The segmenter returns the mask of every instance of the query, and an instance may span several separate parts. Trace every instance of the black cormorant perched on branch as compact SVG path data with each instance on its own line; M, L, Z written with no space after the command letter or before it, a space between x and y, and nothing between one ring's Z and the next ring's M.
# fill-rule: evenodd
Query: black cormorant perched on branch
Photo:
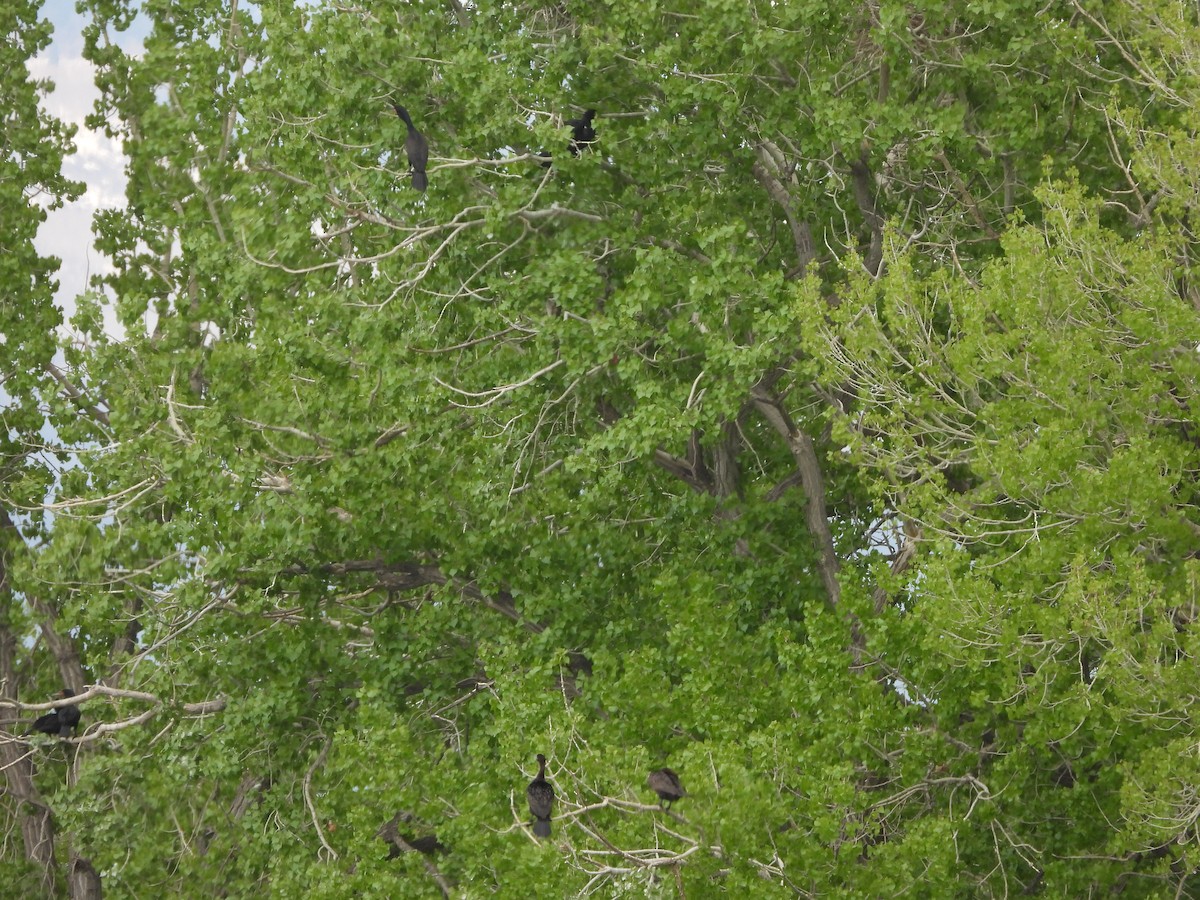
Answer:
M526 791L529 808L531 813L535 818L533 826L533 832L537 837L545 838L551 835L550 819L555 795L554 788L545 780L546 757L540 753L536 757L539 764L539 773L528 786Z
M398 827L400 823L414 823L414 816L410 813L401 811L379 829L376 836L389 844L388 859L394 859L409 851L416 851L426 855L447 852L447 848L437 838L436 834L421 835L405 834L400 832Z
M581 149L586 149L597 138L592 123L597 111L590 108L584 111L582 118L566 120L565 124L572 127L572 139L569 145L569 150L573 156L578 156Z
M678 776L671 768L663 768L650 773L647 780L649 787L656 792L660 799L660 807L665 803L664 809L669 809L670 803L686 795L686 792L682 786Z
M50 735L56 735L63 738L69 737L72 730L77 727L80 720L80 712L77 706L73 704L69 704L50 711L44 715L39 717L32 723L31 730ZM74 696L74 692L68 688L64 688L57 696L64 699Z
M415 189L422 192L426 190L427 184L426 168L429 154L428 143L424 135L416 129L407 110L398 104L392 103L393 107L400 119L405 122L408 132L404 147L412 172L412 182Z

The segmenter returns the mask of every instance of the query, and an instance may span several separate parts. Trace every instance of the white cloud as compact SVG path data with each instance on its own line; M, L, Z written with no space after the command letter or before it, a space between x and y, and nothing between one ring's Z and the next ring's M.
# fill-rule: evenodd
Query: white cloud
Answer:
M44 110L65 121L80 122L90 110L99 93L93 82L93 66L76 51L76 55L65 56L62 52L40 54L29 62L30 75L36 79L49 79L54 82L56 89L43 102Z
M79 126L75 137L76 153L64 160L63 171L68 178L86 182L86 192L76 201L49 212L34 241L40 254L58 256L63 261L57 276L60 285L55 299L68 320L74 311L76 297L86 289L91 276L111 271L111 264L93 247L92 218L97 209L122 206L125 201L124 158L120 142L88 129L83 123L99 95L92 65L80 55L81 47L77 30L65 33L60 24L55 33L65 38L31 61L29 67L32 78L52 80L56 89L41 100L46 113Z

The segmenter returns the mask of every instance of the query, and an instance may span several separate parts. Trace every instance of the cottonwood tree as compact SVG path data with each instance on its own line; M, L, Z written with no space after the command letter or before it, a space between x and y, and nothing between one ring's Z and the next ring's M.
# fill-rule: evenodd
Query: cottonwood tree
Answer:
M46 114L39 104L49 86L30 77L29 59L50 42L51 28L38 15L39 3L19 0L0 9L0 29L6 36L0 55L0 355L0 585L0 824L4 835L0 860L0 879L13 894L49 893L68 884L82 897L96 881L89 862L69 835L65 841L52 816L54 782L65 778L61 757L36 765L29 745L12 737L23 729L14 704L23 696L43 701L65 685L81 688L85 675L59 620L58 594L43 584L24 580L32 555L44 550L50 535L40 507L67 458L61 436L72 437L90 429L104 413L87 407L55 356L56 330L63 318L52 302L59 260L39 255L32 240L48 211L77 196L82 186L62 177L62 158L72 150L73 128ZM69 878L62 876L55 854L70 865Z
M134 14L119 3L86 3L103 98L95 120L126 141L130 205L97 221L98 242L118 268L105 283L129 337L106 340L85 305L94 345L75 361L109 411L114 437L58 495L66 518L28 576L53 587L95 694L74 788L53 806L117 894L250 892L447 896L603 893L892 896L921 886L929 895L1184 895L1194 887L1194 602L1191 554L1196 319L1189 286L1194 21L1182 5L994 3L963 9L871 4L462 4L456 2L316 8L218 3L152 6L144 55L130 58L110 39ZM541 750L558 794L553 841L532 840L521 796ZM431 144L428 191L412 190L393 102L405 105ZM665 763L680 773L689 796L660 812L644 776ZM596 145L573 155L565 121L595 107Z

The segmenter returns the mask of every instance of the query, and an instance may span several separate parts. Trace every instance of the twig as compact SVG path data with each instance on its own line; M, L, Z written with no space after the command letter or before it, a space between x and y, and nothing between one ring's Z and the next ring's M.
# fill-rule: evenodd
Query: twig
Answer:
M533 373L521 381L488 389L481 392L473 392L455 387L434 376L434 380L437 384L462 396L474 398L490 398L479 404L454 404L467 408L476 409L488 406L495 402L505 395L522 387L526 386L542 376L565 364L565 360L560 358L549 365Z

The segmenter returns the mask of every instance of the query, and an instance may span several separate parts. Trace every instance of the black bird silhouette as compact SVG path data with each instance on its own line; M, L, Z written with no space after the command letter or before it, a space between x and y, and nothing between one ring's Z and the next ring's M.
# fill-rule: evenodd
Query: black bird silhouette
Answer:
M595 141L596 134L592 124L597 110L588 108L580 119L567 119L565 123L572 127L572 139L569 145L569 150L573 156L578 156L581 149L588 149L588 145Z
M400 839L414 851L427 855L447 852L447 847L440 842L435 834L419 836L399 835ZM389 851L389 859L394 859L402 853L397 847L399 842L395 842Z
M407 110L403 106L393 103L392 105L400 119L405 122L408 132L404 147L407 156L412 170L412 182L415 189L424 193L427 186L426 168L429 154L428 143L424 135L416 129Z
M687 794L682 786L678 776L671 768L663 768L650 773L647 780L649 787L656 792L660 799L660 807L665 804L664 808L669 810L671 802L676 801Z
M401 833L398 827L400 823L414 823L414 816L410 813L401 811L379 829L376 836L389 844L388 859L394 859L409 851L416 851L426 855L447 852L447 847L438 840L436 834L418 835Z
M546 757L540 753L536 757L539 764L539 773L529 784L526 791L529 808L531 813L536 819L533 825L533 831L536 836L544 838L551 836L550 818L555 797L554 788L545 780Z
M72 730L80 723L80 710L73 703L50 711L34 721L28 734L35 731L49 735L57 735L64 738L69 737ZM74 692L68 688L64 688L57 696L64 699L74 696Z

